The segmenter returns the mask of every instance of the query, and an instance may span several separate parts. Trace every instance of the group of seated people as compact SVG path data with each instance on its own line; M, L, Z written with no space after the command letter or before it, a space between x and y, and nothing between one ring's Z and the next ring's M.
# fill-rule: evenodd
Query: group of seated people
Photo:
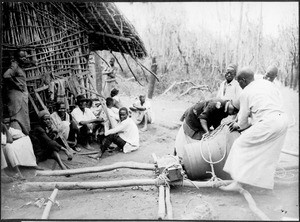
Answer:
M99 159L107 149L110 153L114 148L125 153L138 149L139 145L139 132L137 124L144 123L143 131L147 128L147 123L153 122L153 118L149 115L150 103L145 100L145 96L141 95L138 102L134 102L130 112L126 107L122 107L122 104L118 96L118 89L112 89L111 96L106 98L106 109L101 105L99 101L92 101L86 98L82 95L77 96L76 101L76 107L69 113L68 113L64 102L57 102L54 112L50 114L47 110L43 110L38 113L39 123L30 131L28 135L24 135L21 130L13 129L10 125L9 118L6 118L1 125L2 134L1 145L1 170L10 165L15 169L20 178L23 178L18 166L22 166L33 167L37 169L42 170L37 164L48 159L53 159L57 162L61 169L67 169L58 152L63 151L66 155L69 161L72 159L75 152L81 152L82 149L93 150L91 143L96 142L100 144L99 153L88 157ZM65 140L69 146L66 148ZM68 149L68 147L72 148L73 152Z

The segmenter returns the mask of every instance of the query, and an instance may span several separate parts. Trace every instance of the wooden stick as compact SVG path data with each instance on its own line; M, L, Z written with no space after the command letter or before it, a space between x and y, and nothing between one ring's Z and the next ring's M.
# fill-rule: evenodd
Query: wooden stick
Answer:
M121 53L121 54L127 65L127 66L134 77L137 82L142 86L144 85L142 84L141 84L133 72L130 66L123 53Z
M136 59L135 60L138 64L144 68L154 76L157 80L159 83L159 79L155 73L150 70L141 63Z
M47 219L49 218L49 214L52 206L54 202L58 192L58 190L59 189L55 188L50 197L49 198L49 199L45 208L42 216L41 219Z
M177 185L187 187L201 188L202 187L216 187L216 183L211 181L207 181L203 182L199 181L183 180L184 181L177 182L173 182L172 185ZM233 182L231 181L233 180L224 180L222 181L223 185L227 185Z
M96 154L100 152L98 151L88 151L90 152L85 152L84 153L82 152L76 154L80 155L87 155Z
M180 97L188 93L190 90L195 89L204 90L208 90L209 91L208 87L205 85L198 85L200 86L195 86L191 87L181 94L178 96Z
M163 185L160 185L159 188L159 195L158 210L158 220L163 220L165 217L166 212L165 205L165 189Z
M22 184L21 187L24 191L49 191L55 189L53 188L57 188L60 190L69 190L90 189L94 189L115 188L123 187L138 186L161 185L165 184L165 181L157 179L134 179L130 180L120 180L116 181L94 182L27 182Z
M119 66L122 72L124 72L124 71L116 56L111 52L113 51L109 52L112 54Z
M165 199L166 205L167 219L173 219L173 211L170 198L170 187L168 186L165 187L166 197Z
M153 164L134 162L120 162L109 165L96 167L90 167L74 169L66 170L62 170L46 171L48 170L40 171L36 171L36 176L61 176L78 174L93 173L109 171L120 168L140 169L141 170L155 170L155 166Z

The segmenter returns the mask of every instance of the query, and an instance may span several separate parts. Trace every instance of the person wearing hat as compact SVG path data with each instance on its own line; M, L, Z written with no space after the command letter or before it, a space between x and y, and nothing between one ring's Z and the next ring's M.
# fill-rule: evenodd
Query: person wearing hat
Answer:
M175 142L175 147L174 154L180 157L183 157L183 150L185 145L191 143L201 140L204 135L211 133L211 128L216 129L221 123L222 119L226 118L229 115L235 115L238 111L238 107L237 102L228 101L219 99L213 99L209 100L205 100L199 102L187 109L181 118L182 124L177 134Z
M78 143L80 143L83 147L84 148L90 150L92 149L89 143L89 140L92 136L100 127L104 127L103 124L104 121L102 117L97 118L90 109L86 107L86 104L87 100L83 95L79 95L76 99L76 105L77 105L71 113L71 115L76 123L78 128L79 128Z
M37 159L37 162L41 162L46 160L52 158L57 161L59 165L63 170L67 169L65 165L63 163L60 157L59 153L60 151L64 151L68 158L68 160L71 160L73 156L66 148L59 143L58 144L57 136L57 132L54 128L53 123L52 125L50 114L48 111L44 110L39 112L38 117L39 117L40 125L37 125L32 131L31 130L29 135L32 142L35 155Z
M66 112L66 107L64 102L60 101L61 102L57 102L55 107L56 109L51 115L51 117L54 123L55 127L58 131L68 142L71 148L78 152L82 151L81 150L80 148L76 146L77 144L77 137L79 133L79 130L75 122L72 118L73 117Z
M220 187L221 189L233 191L240 191L242 184L246 184L268 189L273 189L274 183L274 178L276 167L285 138L287 132L288 122L287 117L282 108L282 102L280 92L274 84L264 79L254 80L254 73L250 68L246 67L238 71L237 80L243 90L240 96L240 107L238 121L229 126L231 131L238 130L243 132L234 142L224 166L223 170L227 172L231 175L233 182L227 186Z
M225 79L220 85L216 98L222 99L225 100L237 100L242 90L235 78L237 70L237 66L234 64L229 64L227 67L225 75Z
M102 74L105 78L103 80L104 84L103 89L103 95L105 98L110 97L111 90L115 87L117 83L116 78L117 70L118 70L116 66L114 65L115 61L115 58L113 57L111 57L109 62L109 66L105 68Z

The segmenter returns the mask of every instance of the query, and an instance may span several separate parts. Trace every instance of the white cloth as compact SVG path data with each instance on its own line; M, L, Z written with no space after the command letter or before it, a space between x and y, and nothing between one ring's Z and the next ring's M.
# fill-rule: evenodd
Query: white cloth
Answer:
M126 143L124 147L123 148L123 152L126 153L130 152L139 148L139 131L136 125L132 119L130 118L128 118L117 124L119 125L116 126L116 127L109 130L105 131L105 136L118 133L118 134Z
M111 124L112 128L116 127L117 125L120 121L118 111L118 109L114 107L110 108L107 108L108 115L110 116Z
M133 107L142 107L147 109L144 111L136 110L138 111L132 111L132 117L136 123L136 124L140 124L142 121L146 113L148 114L148 123L154 123L154 113L152 112L151 103L149 100L146 100L143 105L142 105L140 100L138 99L133 103Z
M229 83L228 84L226 80L221 83L216 98L219 98L225 100L234 100L238 99L242 90L238 82L234 79Z
M182 124L177 134L175 142L175 148L177 155L178 156L182 158L183 157L184 147L187 144L198 142L200 141L198 140L192 139L192 138L185 134L183 129L183 125Z
M230 174L233 179L239 182L273 190L274 182L274 176L277 164L284 141L286 135L288 122L286 114L282 110L282 102L279 95L280 93L276 87L270 82L266 80L255 80L245 87L240 96L240 108L238 120L238 123L241 129L243 129L249 126L248 117L252 118L251 119L252 126L244 131L238 139L234 142L226 162L223 169Z
M7 141L6 135L1 132L1 170L7 167L8 166L7 163L3 150L6 144L6 139Z
M16 129L14 129L10 127L9 129L9 133L11 134L13 138L19 137L20 134L23 134L24 136L19 138L19 139L14 140L13 143L7 143L4 148L4 153L8 160L12 166L12 167L19 166L37 166L36 162L36 158L33 151L33 146L29 136L25 136L20 130Z
M57 112L54 112L50 115L55 124L54 125L57 129L59 133L61 133L65 139L69 139L68 138L70 130L70 117L68 113L66 113L66 119L63 121L60 117Z
M96 117L93 113L89 108L85 108L84 112L82 112L82 110L78 107L76 107L71 113L71 114L75 121L79 129L80 128L83 126L78 124L82 121L88 121L94 119L96 119Z

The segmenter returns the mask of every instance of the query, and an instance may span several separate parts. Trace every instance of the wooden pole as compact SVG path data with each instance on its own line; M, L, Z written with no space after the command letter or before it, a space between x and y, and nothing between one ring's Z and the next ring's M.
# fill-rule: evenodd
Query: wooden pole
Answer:
M61 171L62 170L46 171L36 171L36 176L58 176L73 175L78 174L93 173L109 171L120 168L127 168L145 170L155 170L155 166L153 164L134 162L119 162L117 163L105 166L93 167L80 168L76 169L65 170Z
M239 192L242 194L248 203L249 207L253 213L255 213L261 220L266 221L270 221L270 218L262 211L257 207L255 202L251 195L247 190L243 189L242 188Z
M205 187L217 187L216 184L216 182L211 181L207 181L203 182L199 181L183 180L184 181L177 182L173 182L172 185L180 185L186 187L194 187L198 188ZM227 185L233 182L231 181L233 180L223 180L222 183L222 185Z
M158 220L161 220L165 218L166 211L165 208L165 189L163 185L160 185L159 188L159 195L158 210Z
M123 187L138 186L162 185L165 184L165 181L157 179L134 179L130 180L120 180L116 181L94 182L30 182L24 183L21 185L21 189L25 191L49 191L55 189L53 188L57 188L60 190L65 190L94 189L115 188Z
M49 198L49 199L45 208L41 219L47 219L49 218L49 214L52 206L54 202L58 192L58 190L59 189L55 188L50 197Z
M165 199L166 205L167 219L173 219L173 211L170 198L170 187L168 186L166 186L165 189L166 194L164 195L166 196Z

